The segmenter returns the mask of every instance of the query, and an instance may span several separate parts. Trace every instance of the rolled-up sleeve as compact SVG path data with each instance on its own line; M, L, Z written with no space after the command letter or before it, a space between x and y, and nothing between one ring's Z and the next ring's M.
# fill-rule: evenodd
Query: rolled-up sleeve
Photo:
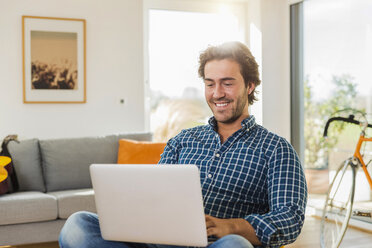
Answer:
M304 222L305 216L305 211L307 199L307 191L306 182L303 170L298 157L292 146L288 142L284 140L281 140L268 161L268 175L267 179L269 203L269 212L261 215L257 214L252 214L244 217L254 228L257 236L262 243L264 247L278 247L295 241L300 232Z

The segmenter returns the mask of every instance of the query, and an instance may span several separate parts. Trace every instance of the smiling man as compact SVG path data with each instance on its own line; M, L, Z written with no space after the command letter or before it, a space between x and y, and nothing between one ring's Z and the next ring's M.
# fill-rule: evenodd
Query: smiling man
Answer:
M255 96L256 88L260 83L258 65L248 48L240 42L231 42L216 46L208 47L199 57L199 76L204 80L205 88L205 98L213 114L207 125L184 130L178 135L169 141L159 163L197 164L200 170L202 189L204 200L208 235L215 241L210 247L234 247L238 248L249 247L278 247L295 241L303 226L307 196L306 184L303 170L296 153L291 145L283 138L256 124L254 116L249 114L249 106L257 100Z
M304 174L297 155L292 146L283 138L270 132L255 122L255 118L249 114L249 105L256 101L255 90L260 83L257 63L247 47L239 42L231 42L218 46L208 47L199 57L199 75L204 80L206 100L213 113L207 125L187 129L168 141L160 160L159 164L196 164L199 169L206 217L207 233L210 239L209 248L232 248L277 247L293 242L300 233L304 221L307 192ZM81 212L73 215L68 219L60 235L60 248L108 247L123 248L133 247L148 248L164 248L169 246L106 241L101 238L97 214Z
M208 61L205 66L204 70L205 92L205 97L209 106L213 112L214 118L217 122L218 126L218 133L221 135L222 143L234 132L240 129L241 121L249 117L248 108L248 97L254 90L259 81L255 84L251 82L245 85L243 77L240 72L240 65L232 59L227 58L225 59Z

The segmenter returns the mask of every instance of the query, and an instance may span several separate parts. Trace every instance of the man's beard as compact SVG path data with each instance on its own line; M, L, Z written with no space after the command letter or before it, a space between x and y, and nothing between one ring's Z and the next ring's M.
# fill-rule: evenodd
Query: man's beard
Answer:
M237 105L236 103L236 107L232 108L231 112L232 112L230 117L224 120L223 118L222 120L218 118L218 115L216 115L210 105L213 104L214 106L214 100L212 100L212 103L209 103L209 106L213 113L216 120L217 121L226 124L233 123L243 115L243 112L248 100L248 96L247 96L246 92L242 92L244 93L236 99ZM229 105L232 102L231 99L223 98L219 99L216 100L220 101L225 101L229 102Z

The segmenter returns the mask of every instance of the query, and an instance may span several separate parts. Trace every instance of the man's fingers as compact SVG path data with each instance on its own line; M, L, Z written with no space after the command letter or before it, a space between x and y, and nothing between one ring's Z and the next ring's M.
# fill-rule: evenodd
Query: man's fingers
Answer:
M221 222L219 219L208 215L205 216L207 232L207 236L215 236L218 238L222 237L223 231L223 225L221 226L222 223Z
M220 238L222 237L219 229L215 227L211 227L213 228L208 228L207 230L207 234L208 238L210 236L217 236L215 237Z
M208 221L213 219L213 217L209 215L205 215L205 220Z
M210 215L205 215L206 226L207 232L207 236L211 236L215 234L216 230L216 225L214 221L213 222L213 217L209 216Z
M216 226L214 222L212 221L206 221L206 227L207 229L213 227L215 227Z
M210 215L205 215L206 226L207 228L208 230L208 228L216 226L213 220L213 217L209 216Z
M216 234L217 229L213 227L209 228L207 228L207 236L217 235Z

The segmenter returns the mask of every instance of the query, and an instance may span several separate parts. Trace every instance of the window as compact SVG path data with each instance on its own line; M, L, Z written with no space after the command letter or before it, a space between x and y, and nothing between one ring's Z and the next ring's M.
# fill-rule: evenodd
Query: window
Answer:
M204 4L191 9L186 5L169 7L169 5L158 7L149 7L147 11L148 19L148 79L147 92L150 129L154 135L154 139L158 141L166 141L178 133L183 129L206 123L211 113L204 99L204 84L198 76L198 56L209 45L214 45L229 41L237 40L244 42L244 24L242 20L244 15L244 8L238 5L210 3L206 8Z
M292 76L293 98L297 95L303 96L303 102L292 100L292 110L298 103L302 108L293 119L292 125L300 131L297 136L297 149L302 156L305 168L320 170L326 168L330 170L330 175L342 161L352 154L360 131L359 127L351 125L338 126L338 130L334 129L330 136L331 142L323 142L322 133L326 120L333 114L343 109L355 109L372 114L372 85L370 73L372 66L372 2L364 0L309 0L292 7L293 13L297 13L297 23L304 23L296 29L292 20L292 36L297 37L292 44ZM370 143L365 147L366 155L371 157L372 147ZM294 59L298 59L299 63L304 66L297 68L293 66ZM295 125L296 118L304 118L297 120L304 127L299 127ZM362 184L367 183L365 179L357 180ZM364 192L359 192L365 196L370 194ZM360 187L368 189L368 184ZM371 114L367 118L372 121ZM298 80L294 79L297 74ZM297 50L294 48L297 43ZM349 115L345 111L344 115Z

